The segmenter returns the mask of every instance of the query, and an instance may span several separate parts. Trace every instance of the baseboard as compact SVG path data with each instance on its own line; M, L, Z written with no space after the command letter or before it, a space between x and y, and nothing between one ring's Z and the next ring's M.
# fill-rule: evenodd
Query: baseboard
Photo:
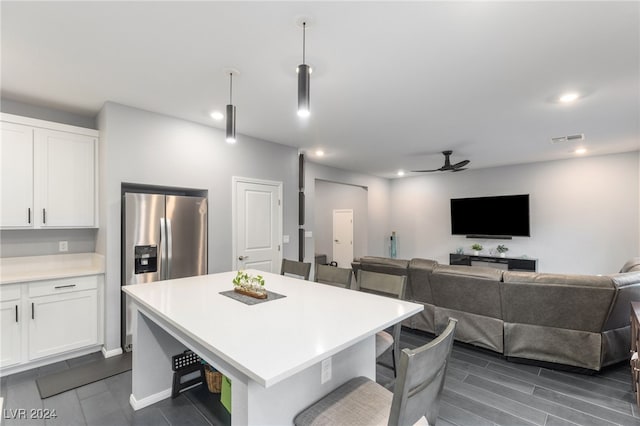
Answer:
M115 356L120 355L124 352L123 351L121 347L115 348L117 349L107 350L103 345L102 350L102 351L104 358L109 358Z
M40 367L57 362L66 360L97 352L100 351L100 346L95 345L86 348L65 353L42 358L34 361L26 361L22 363L0 369L0 377L2 377L14 374L28 370Z
M171 397L171 388L167 389L139 400L136 399L132 393L129 400L131 407L136 411Z

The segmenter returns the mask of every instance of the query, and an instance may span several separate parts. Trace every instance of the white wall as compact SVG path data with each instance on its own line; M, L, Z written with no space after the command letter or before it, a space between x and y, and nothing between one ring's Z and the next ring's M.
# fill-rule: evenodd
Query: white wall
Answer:
M316 191L315 185L317 180L353 185L367 188L367 224L365 233L367 240L363 255L388 256L389 237L391 232L389 211L390 181L386 179L334 168L311 162L307 159L305 170L305 199L306 203L305 214L305 230L312 232L313 238L305 238L305 261L314 262L315 236L319 231L315 229Z
M0 105L1 112L22 116L44 120L92 129L97 129L95 116L90 116L79 114L69 112L25 103L5 98L2 98Z
M0 231L0 257L8 257L31 256L74 253L81 253L94 252L95 250L97 229L40 229L38 230L6 230ZM59 252L59 241L67 241L68 245L68 251L64 253Z
M360 257L367 254L367 243L368 239L367 230L368 219L367 204L368 200L367 189L360 186L350 185L324 181L315 179L315 215L314 232L315 254L326 254L328 262L333 260L333 209L353 209L353 245L354 257Z
M297 151L293 148L240 135L235 145L226 144L222 130L113 103L106 103L99 115L98 122L101 134L100 149L101 197L100 218L101 227L98 234L97 251L106 255L106 349L111 350L120 346L120 266L121 186L122 182L207 190L209 199L209 272L213 273L232 269L232 220L231 209L232 175L283 182L284 234L296 235L297 223ZM293 258L297 256L297 241L292 237L291 243L284 245L283 256Z
M462 173L445 173L393 180L391 187L391 225L398 233L398 258L422 257L434 259L442 263L448 263L448 254L461 246L468 252L472 243L479 242L485 246L485 252L499 244L505 244L510 250L508 254L518 256L525 255L539 259L538 271L545 272L600 274L616 272L627 259L640 254L639 221L640 185L638 152L476 170L472 169ZM450 198L502 195L530 194L531 238L516 237L512 240L475 240L450 235Z

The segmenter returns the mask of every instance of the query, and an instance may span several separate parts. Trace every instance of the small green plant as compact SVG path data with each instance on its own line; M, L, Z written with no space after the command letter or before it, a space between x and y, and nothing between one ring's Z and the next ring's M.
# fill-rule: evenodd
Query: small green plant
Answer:
M264 278L260 275L253 276L244 271L239 270L236 276L233 280L234 287L238 287L242 289L259 292L263 292L265 291L264 287L265 283Z
M505 253L510 249L504 245L499 245L496 247L496 251L499 253Z
M477 251L482 251L483 247L481 244L476 243L471 246L471 248L472 250Z

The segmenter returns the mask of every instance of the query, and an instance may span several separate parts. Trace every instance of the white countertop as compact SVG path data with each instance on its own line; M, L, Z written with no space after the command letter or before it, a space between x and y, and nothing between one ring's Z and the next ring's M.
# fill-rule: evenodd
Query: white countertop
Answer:
M127 286L122 289L145 309L167 321L261 385L268 387L386 328L423 310L422 305L273 274L249 270L249 274L262 274L265 278L267 290L281 294L287 297L249 306L220 294L224 291L233 289L232 280L237 272L230 272Z
M105 271L104 256L94 253L79 253L72 254L20 257L0 258L0 284L4 284L73 277L80 276L103 274Z

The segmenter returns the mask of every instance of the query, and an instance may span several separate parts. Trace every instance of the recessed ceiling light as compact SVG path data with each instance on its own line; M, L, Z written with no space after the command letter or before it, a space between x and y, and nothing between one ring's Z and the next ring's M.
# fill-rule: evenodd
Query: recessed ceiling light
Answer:
M404 176L405 174L406 173L402 170L400 170L397 172L397 176Z
M579 94L574 92L570 92L572 93L566 93L561 96L560 95L559 101L562 103L570 103L575 101L579 98Z
M215 111L210 114L210 116L215 120L221 120L224 118L224 114L218 111Z
M574 152L576 153L574 154L582 155L586 153L587 152L586 148L582 147L579 148L577 148Z
M325 154L323 150L316 150L315 153L316 156L321 157L325 155L323 154Z

